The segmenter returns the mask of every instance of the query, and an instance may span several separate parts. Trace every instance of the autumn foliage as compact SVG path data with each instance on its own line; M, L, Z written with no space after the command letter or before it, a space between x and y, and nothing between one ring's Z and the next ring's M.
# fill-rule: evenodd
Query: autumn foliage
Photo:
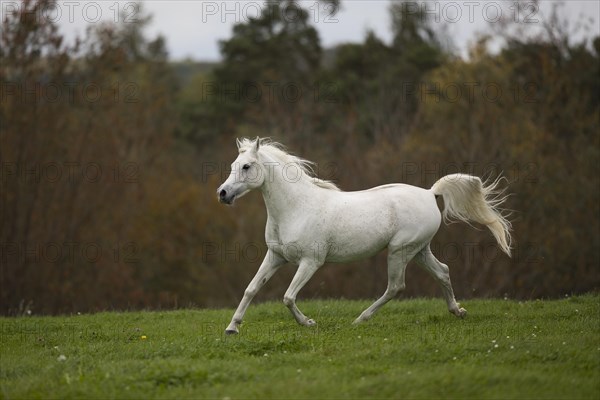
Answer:
M426 17L405 12L401 2L390 8L395 40L388 44L370 32L363 41L324 50L307 13L297 12L295 18L281 18L281 9L236 25L231 38L221 43L223 62L183 79L176 63L169 62L164 38L147 39L143 27L151 21L142 15L133 23L93 25L76 43L66 43L54 22L36 16L36 10L53 5L51 1L24 1L19 13L5 15L0 38L0 165L1 313L56 313L113 309L235 305L265 254L264 229L266 215L260 194L252 193L229 208L217 203L215 192L236 155L234 137L270 137L287 145L292 152L317 163L317 173L349 191L397 181L427 187L447 173L466 172L492 179L504 174L510 195L506 204L514 230L514 257L502 255L487 230L458 223L441 228L432 245L433 252L449 266L458 298L508 296L512 298L554 297L597 290L600 284L600 183L598 178L600 158L600 38L576 43L560 26L560 8L536 35L505 35L502 50L491 54L484 36L471 48L468 60L457 56L446 47ZM371 298L382 294L386 284L385 254L366 261L322 268L302 292L301 297ZM440 296L436 283L415 265L408 268L406 296ZM280 298L294 271L290 266L275 276L258 297L262 299ZM270 6L284 8L288 0Z

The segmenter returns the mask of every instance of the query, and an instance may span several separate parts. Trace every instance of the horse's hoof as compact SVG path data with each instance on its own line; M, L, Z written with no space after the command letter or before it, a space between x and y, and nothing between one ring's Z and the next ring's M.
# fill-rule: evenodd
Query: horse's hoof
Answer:
M315 321L312 319L308 319L306 322L306 326L313 326L317 325L316 321Z
M226 329L225 332L226 335L235 335L239 333L237 329Z
M356 325L361 324L367 321L371 318L373 314L372 313L370 314L366 312L366 310L358 316L353 322L353 325Z
M459 318L465 318L467 314L467 311L463 308L458 308L457 310L453 310L452 313Z

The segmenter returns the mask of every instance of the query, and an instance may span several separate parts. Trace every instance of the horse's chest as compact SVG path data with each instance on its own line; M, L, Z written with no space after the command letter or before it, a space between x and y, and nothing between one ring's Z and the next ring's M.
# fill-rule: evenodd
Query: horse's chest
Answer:
M272 223L267 225L266 234L266 238L267 242L277 243L284 244L293 242L297 242L301 240L302 232L301 228L283 224Z
M272 222L267 224L265 235L267 244L270 249L281 255L290 262L296 262L310 254L311 241L315 242L314 235L308 235L304 224L285 224Z

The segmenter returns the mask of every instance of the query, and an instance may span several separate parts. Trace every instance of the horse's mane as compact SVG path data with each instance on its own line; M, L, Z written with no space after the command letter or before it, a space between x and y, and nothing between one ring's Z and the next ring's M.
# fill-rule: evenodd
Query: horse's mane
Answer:
M340 190L333 182L316 177L313 167L314 162L295 156L287 152L282 144L272 141L267 138L258 138L254 140L243 138L238 143L239 153L242 153L255 146L256 146L256 140L260 140L260 145L259 150L266 153L283 164L295 164L301 169L303 179L307 179L313 184L319 187L326 189L338 191Z

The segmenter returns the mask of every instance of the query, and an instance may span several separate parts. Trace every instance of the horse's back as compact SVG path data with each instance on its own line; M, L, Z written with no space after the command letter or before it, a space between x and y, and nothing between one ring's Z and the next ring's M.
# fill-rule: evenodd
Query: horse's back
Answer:
M393 245L428 243L439 227L441 218L434 195L429 190L404 184L390 184L362 191L350 192L337 192L333 194L324 206L329 216L329 235L328 241L335 243L338 254L334 257L330 257L330 261L344 261L357 257L372 255L384 248Z
M441 214L437 204L435 196L430 190L415 186L404 184L387 184L363 191L364 195L381 198L383 203L387 203L394 211L393 219L398 223L397 229L404 231L437 231L441 222Z

